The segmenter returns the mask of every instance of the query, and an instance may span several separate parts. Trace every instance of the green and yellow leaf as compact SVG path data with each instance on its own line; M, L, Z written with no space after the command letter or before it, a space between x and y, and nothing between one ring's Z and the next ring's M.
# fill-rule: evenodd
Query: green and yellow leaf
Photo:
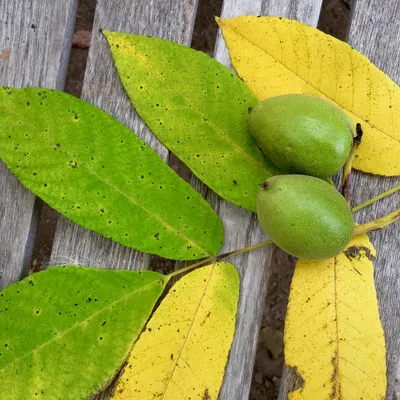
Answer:
M216 263L202 268L190 273L179 280L172 288L152 317L135 346L119 379L113 398L117 400L131 400L159 398L167 400L188 399L201 399L216 400L222 384L225 368L234 333L239 290L239 278L235 267L228 263Z
M164 40L152 37L103 31L109 43L120 79L136 110L156 136L191 169L196 176L222 197L239 206L255 211L256 207L256 197L260 184L267 178L280 172L263 154L247 129L248 109L257 103L257 99L241 80L227 68L207 55L184 46Z
M223 224L206 201L188 184L163 162L156 153L130 130L99 108L62 92L36 88L22 89L0 88L0 157L25 186L66 217L88 229L95 231L123 245L171 259L192 260L216 254L223 244Z
M230 19L217 19L228 47L233 65L248 86L259 99L290 93L305 93L318 96L335 104L345 111L354 123L360 123L364 132L364 136L353 166L357 169L375 174L391 176L400 175L400 129L400 89L396 84L365 57L346 43L332 37L316 29L294 20L276 17L263 17L244 16Z
M373 277L373 262L376 253L366 234L355 236L344 251L335 258L322 261L298 261L291 286L285 329L285 361L288 366L296 368L297 372L303 379L303 386L290 394L290 400L353 399L381 400L385 398L386 386L386 364L384 334L379 317L378 306Z
M113 377L123 363L168 281L168 277L154 272L103 270L86 267L67 266L51 268L33 275L0 291L0 384L2 400L34 400L85 399L101 390Z

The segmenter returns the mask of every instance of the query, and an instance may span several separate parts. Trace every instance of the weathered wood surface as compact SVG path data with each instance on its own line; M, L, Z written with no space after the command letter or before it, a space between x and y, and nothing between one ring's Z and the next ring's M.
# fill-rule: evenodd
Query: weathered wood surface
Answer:
M249 395L260 327L274 249L273 245L233 257L229 259L238 269L241 279L241 289L235 337L233 343L222 389L219 397L224 400L247 399ZM220 216L224 224L225 230L225 243L222 251L227 251L257 243L266 239L265 235L260 228L256 215L235 206L221 199L194 177L192 183L195 188L203 194ZM221 16L226 18L241 15L278 15L296 19L310 25L317 26L322 0L311 0L295 1L289 0L273 1L261 1L225 0L222 11ZM220 33L219 32L214 57L229 67L229 56Z
M63 89L71 44L76 10L77 0L60 1L48 0L0 0L0 85L14 87L38 86L56 89ZM0 289L21 278L27 271L30 261L39 213L39 208L32 193L25 189L0 160Z
M171 1L161 0L142 1L138 0L132 1L118 0L114 1L100 0L97 4L92 38L82 94L83 99L92 103L109 113L126 125L150 145L164 160L168 160L168 151L162 146L137 115L120 83L107 42L101 33L100 29L130 33L146 34L163 38L183 44L190 45L197 4L196 0ZM50 263L54 265L70 263L82 265L89 265L101 268L130 269L140 269L149 267L151 260L150 256L114 243L95 233L86 230L63 217L59 217Z
M168 1L164 0L135 1L115 0L111 2L107 0L100 0L97 4L92 37L82 94L82 98L101 108L115 117L131 129L144 140L167 162L169 153L148 129L134 110L119 80L107 42L101 33L100 29L130 33L138 33L160 37L182 44L190 45L197 7L197 0ZM115 243L97 234L84 229L61 216L58 223L50 261L51 265L68 264L90 265L101 268L126 269L138 269L149 268L151 261L155 259L147 254L141 253ZM95 398L97 399L108 399L113 384L109 389Z
M395 391L400 392L396 378L399 374L400 334L400 224L396 223L382 231L374 232L369 235L378 253L378 257L374 264L375 268L375 281L378 297L380 313L386 339L387 351L388 385L386 399L391 400L395 398ZM352 2L353 11L348 38L348 42L369 58L398 84L400 83L400 72L398 68L400 56L400 49L398 45L400 38L400 3L395 0L386 1L383 6L382 2L378 0L359 1ZM385 178L369 175L359 172L355 172L352 179L352 203L356 205L400 183L400 178ZM358 212L355 217L357 223L369 221L400 207L400 194L399 192L371 206ZM296 384L296 378L292 371L285 369L281 384L279 399L286 400L288 391L293 389Z
M186 44L190 43L197 4L196 0L180 2L158 0L130 3L120 0L111 3L100 0L97 7L94 30L82 98L106 110L128 126L151 145L165 161L169 153L148 130L133 109L118 80L106 42L98 30L104 29L153 35ZM76 7L76 0L63 2L2 0L0 4L0 85L19 86L39 86L61 89L64 81ZM254 360L269 274L269 267L275 249L270 247L232 258L241 275L242 284L236 333L220 399L247 399L250 388ZM0 229L0 288L20 278L29 260L35 229L34 196L24 189L0 162L0 226L8 229ZM378 0L356 2L349 35L349 42L369 57L396 81L400 81L399 73L396 69L399 52L398 46L400 6L393 0L385 3L385 8L379 7ZM376 264L376 280L381 312L388 348L388 365L389 385L387 399L392 399L400 345L399 271L400 229L398 223L387 230L370 235L380 255ZM98 267L134 269L148 267L152 258L115 244L60 217L51 260L52 265L63 263L89 264ZM225 251L265 240L254 215L222 200L193 177L192 183L207 199L222 218L226 231ZM225 0L221 16L226 17L246 14L259 15L279 15L297 19L310 25L317 25L321 1ZM384 179L357 173L354 180L353 193L354 203L358 203L398 183L398 179ZM397 194L357 214L358 222L368 220L399 206L400 198ZM229 56L219 32L214 57L229 66ZM286 373L279 399L287 399L287 390L294 382Z
M370 234L372 241L378 252L378 256L375 265L375 279L381 318L385 334L387 350L388 385L386 399L393 400L396 384L395 379L399 365L400 353L400 223L396 223L383 231ZM388 0L383 3L378 0L363 1L359 0L354 2L354 11L352 17L348 39L349 43L360 51L393 79L396 83L400 85L400 72L399 68L400 52L400 3L395 0ZM400 178L390 178L375 177L360 173L356 173L354 178L353 191L354 204L357 204L400 183ZM361 211L357 215L356 222L368 221L400 207L400 193L398 192L389 198ZM400 388L396 387L399 393Z

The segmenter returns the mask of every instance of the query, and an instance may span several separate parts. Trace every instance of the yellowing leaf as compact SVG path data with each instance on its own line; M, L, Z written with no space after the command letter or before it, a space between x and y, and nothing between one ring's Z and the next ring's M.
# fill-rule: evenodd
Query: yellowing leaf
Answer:
M223 379L224 371L232 341L234 331L239 290L239 278L235 268L230 263L216 263L197 270L185 276L175 284L154 314L132 351L114 392L114 399L158 399L162 400L199 399L213 400L217 398Z
M365 57L346 43L327 35L320 31L296 21L277 17L263 17L243 16L235 18L216 20L221 28L230 53L232 63L244 81L259 99L290 93L305 93L318 96L335 104L345 111L355 124L360 123L364 132L363 142L360 147L353 166L363 171L387 176L400 175L400 131L398 127L400 123L400 88Z
M290 400L350 399L355 400L360 399L371 400L384 399L386 388L386 369L384 336L379 317L377 300L373 278L373 266L372 262L375 258L375 251L367 236L363 234L354 238L345 250L335 258L321 261L298 261L291 286L285 330L285 361L288 366L295 367L304 381L303 387L290 394Z

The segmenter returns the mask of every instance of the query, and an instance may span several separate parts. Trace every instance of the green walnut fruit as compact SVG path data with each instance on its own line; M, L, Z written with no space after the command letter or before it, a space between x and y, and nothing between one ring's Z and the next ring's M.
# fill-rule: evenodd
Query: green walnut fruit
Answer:
M270 98L262 101L255 106L250 112L248 123L249 130L269 159L278 167L288 173L302 174L314 176L324 179L336 174L344 165L350 153L355 133L353 124L346 114L337 107L326 101L312 95L296 94L290 94Z
M262 185L257 198L257 212L262 228L275 244L288 253L299 258L307 260L317 260L330 258L335 256L341 252L351 240L354 224L351 210L343 196L330 184L318 178L302 175L278 175L270 178Z

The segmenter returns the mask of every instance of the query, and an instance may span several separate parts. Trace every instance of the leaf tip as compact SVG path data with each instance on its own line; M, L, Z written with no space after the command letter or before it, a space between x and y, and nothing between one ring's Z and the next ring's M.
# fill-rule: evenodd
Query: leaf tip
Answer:
M107 39L108 42L110 38L110 36L115 32L110 31L100 28L99 30L102 35Z
M225 19L217 16L214 16L214 18L216 22L221 29L223 28Z

